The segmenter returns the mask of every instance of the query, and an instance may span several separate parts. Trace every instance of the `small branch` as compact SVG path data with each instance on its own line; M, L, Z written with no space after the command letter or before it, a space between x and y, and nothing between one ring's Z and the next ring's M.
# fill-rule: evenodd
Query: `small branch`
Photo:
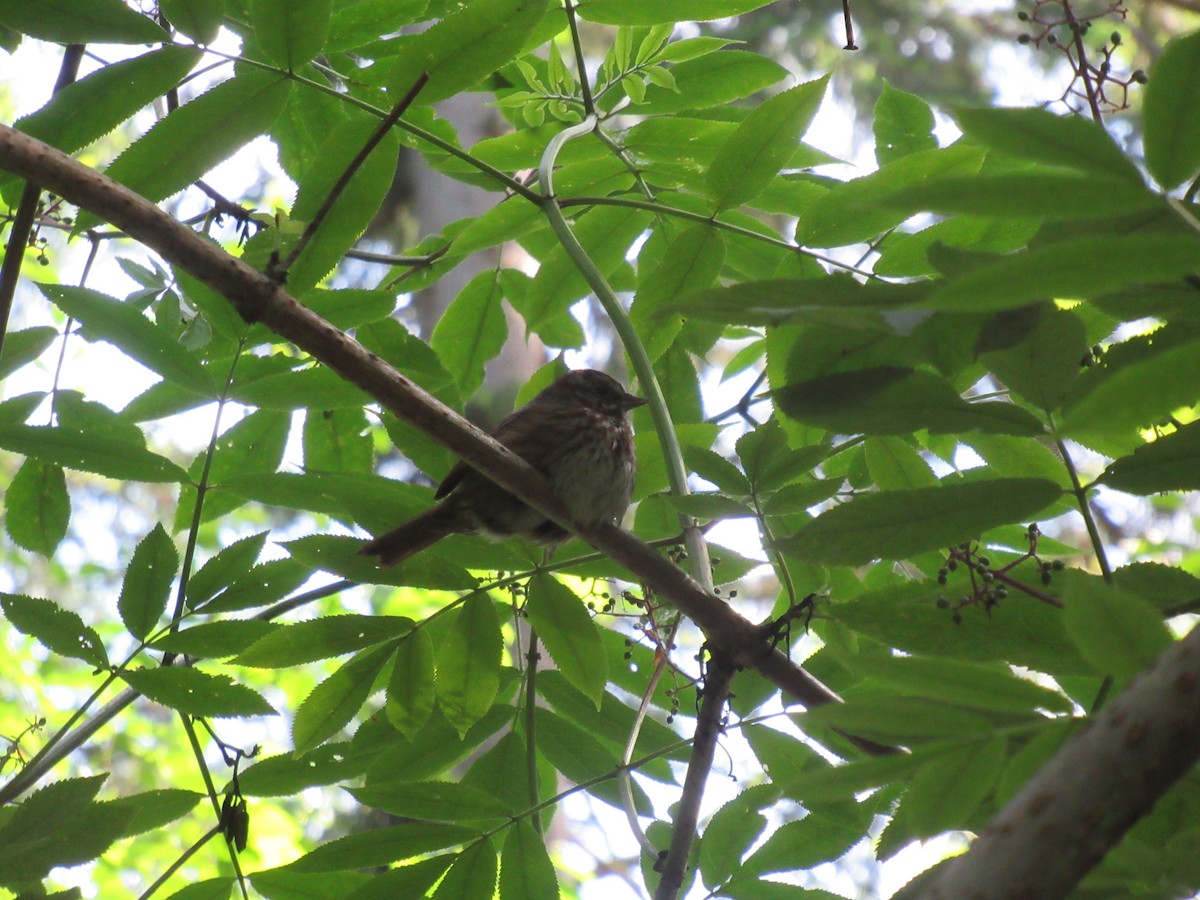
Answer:
M147 900L198 851L213 838L221 833L221 825L217 824L190 847L161 874L143 893L139 895L138 900Z
M573 198L565 198L557 203L562 208L578 206L626 206L644 209L660 214L711 225L716 228L803 255L836 268L873 280L883 280L880 276L792 243L781 238L773 238L756 231L720 220L711 216L662 204L657 202L628 197L612 196L586 196Z
M844 23L846 38L846 43L843 49L851 51L860 49L855 42L853 24L850 6L850 0L842 0Z
M580 81L585 117L598 115L588 79L585 56L583 50L575 9L575 4L570 0L565 0L564 7L568 22L568 28L570 33Z
M322 204L282 263L274 262L268 266L268 274L281 284L285 282L287 273L319 229L337 201L348 186L351 180L377 146L407 110L428 81L428 73L422 73L412 87L380 122L372 134L349 163L324 199Z
M674 819L670 848L662 862L661 879L655 894L655 900L674 900L681 890L692 845L698 831L699 811L707 779L711 770L717 741L723 731L723 718L736 668L714 654L710 660L703 688L700 710L683 790Z
M1070 4L1070 0L1062 0L1062 6L1068 27L1071 32L1077 56L1077 73L1083 82L1088 103L1094 121L1103 127L1103 117L1099 104L1096 89L1092 81L1083 38L1084 30L1076 18Z
M11 227L9 239L0 270L0 354L2 351L16 289L24 259L24 254L32 234L41 188L33 182L28 182L23 189ZM56 94L68 85L75 81L84 52L84 44L71 44L66 47L53 93Z

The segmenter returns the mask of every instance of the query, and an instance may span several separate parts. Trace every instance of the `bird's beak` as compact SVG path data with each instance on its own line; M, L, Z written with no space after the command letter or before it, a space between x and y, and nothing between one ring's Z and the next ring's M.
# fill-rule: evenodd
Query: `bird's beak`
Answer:
M648 403L647 399L626 393L622 399L622 407L626 410L631 410L635 408L640 407Z

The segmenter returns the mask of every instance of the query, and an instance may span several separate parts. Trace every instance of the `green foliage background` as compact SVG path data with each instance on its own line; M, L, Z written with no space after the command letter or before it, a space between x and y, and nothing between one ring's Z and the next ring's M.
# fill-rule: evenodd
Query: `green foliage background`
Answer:
M823 173L834 160L801 140L828 93L827 75L795 85L781 64L708 31L675 31L676 17L715 19L753 12L756 0L591 0L566 7L543 0L163 0L157 20L117 1L0 0L5 41L126 44L128 58L98 67L15 126L71 154L93 145L156 99L178 91L183 101L101 169L156 203L178 195L254 137L268 136L299 192L287 212L229 250L260 266L288 253L388 110L426 73L418 100L366 157L288 272L287 290L450 406L462 409L509 336L504 301L549 348L584 348L612 336L584 330L571 307L595 291L644 391L652 377L663 393L638 419L640 471L632 529L646 541L672 538L687 518L752 520L767 546L772 575L738 584L756 562L715 546L714 579L778 618L810 598L814 653L804 665L848 702L780 713L778 693L754 672L739 673L728 728L744 736L756 770L702 827L689 877L714 897L773 897L777 878L838 859L870 832L879 859L944 832L977 831L1104 701L1190 626L1200 595L1189 492L1200 487L1200 281L1200 32L1167 43L1143 90L1143 156L1129 156L1095 120L1037 109L949 109L963 137L941 147L925 100L883 83L873 113L878 170L843 181ZM87 877L103 896L227 897L240 888L260 896L570 897L590 874L568 871L548 829L562 795L580 791L620 808L617 769L673 613L638 586L608 587L629 573L573 541L544 566L532 548L455 537L391 571L360 560L350 528L377 532L426 507L453 457L180 270L126 259L135 292L116 298L88 284L48 283L22 301L52 309L55 322L6 334L0 374L42 372L44 387L0 402L9 576L0 717L9 744L0 812L0 885L29 897L62 886L50 869L96 860ZM457 180L509 195L486 212L421 237L369 288L332 288L327 278L368 227L390 188L401 147ZM1174 897L1197 888L1200 796L1190 775L1086 879L1080 896ZM636 809L663 818L642 785L677 793L694 723L696 662L677 650L678 671L658 683L631 755ZM62 342L107 343L160 379L119 411L91 401L87 381L59 383L54 366ZM461 290L430 335L415 336L391 316L399 304L473 255L515 245L538 263L536 274L497 263ZM113 559L62 554L74 509L104 493L145 527L114 529ZM505 116L507 131L465 148L433 102L480 90ZM747 412L706 419L700 385L750 371L764 376ZM216 831L220 809L246 798L248 849L237 857ZM213 439L189 458L172 430L183 417L204 416ZM839 732L909 748L905 755L866 759ZM1102 512L1133 509L1156 526L1118 533ZM522 622L533 626L555 669L530 667ZM677 453L705 489L684 496L671 476ZM244 41L237 59L205 47L224 27ZM64 230L88 238L100 222L54 209ZM234 747L267 746L254 760L221 759L212 734ZM36 767L78 735L81 749L48 773ZM193 95L189 74L216 65L223 80ZM582 32L604 57L581 76ZM553 361L520 394L524 400L562 369ZM0 194L15 208L23 184L0 175ZM527 172L553 172L553 200ZM408 480L375 474L382 459ZM651 856L636 879L656 883Z

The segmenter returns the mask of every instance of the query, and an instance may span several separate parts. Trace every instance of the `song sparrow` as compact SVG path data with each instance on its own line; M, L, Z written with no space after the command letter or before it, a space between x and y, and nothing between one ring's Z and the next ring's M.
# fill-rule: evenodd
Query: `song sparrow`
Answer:
M628 411L648 402L627 392L616 380L597 370L575 370L561 377L498 425L492 435L546 477L572 518L583 526L620 519L628 507L635 477L636 459ZM519 536L541 543L555 543L568 533L461 461L450 471L436 492L439 504L363 546L361 554L379 557L381 566L395 565L451 534L482 533L496 539Z

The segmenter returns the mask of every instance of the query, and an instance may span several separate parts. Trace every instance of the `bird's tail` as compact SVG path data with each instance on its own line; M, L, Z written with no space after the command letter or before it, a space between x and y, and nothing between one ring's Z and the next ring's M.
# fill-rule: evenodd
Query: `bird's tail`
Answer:
M435 506L367 543L358 551L361 555L378 557L380 566L388 567L396 565L453 533L459 533L463 531L454 510L449 508L443 503Z

